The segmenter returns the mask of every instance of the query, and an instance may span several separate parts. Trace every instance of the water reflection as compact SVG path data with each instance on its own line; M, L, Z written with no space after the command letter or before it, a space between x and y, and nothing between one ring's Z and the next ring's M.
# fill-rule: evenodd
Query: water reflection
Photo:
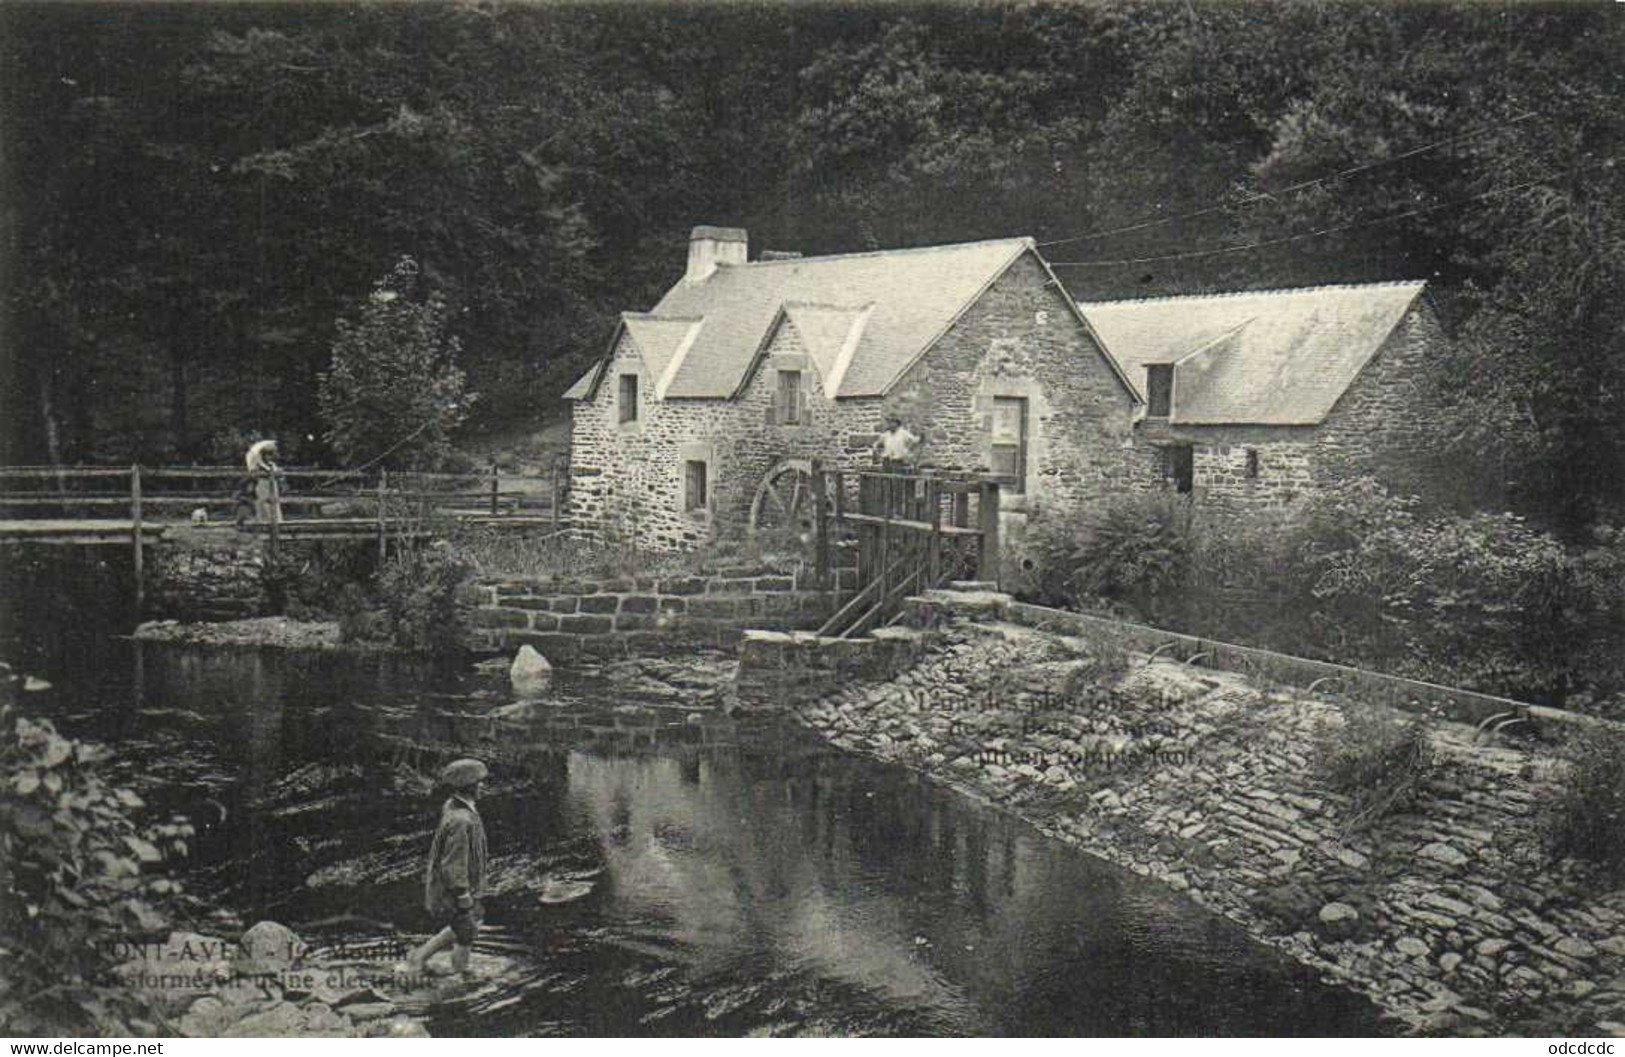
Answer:
M419 872L438 808L425 797L421 777L457 755L480 754L494 774L481 808L491 837L490 894L475 963L487 973L481 985L417 997L438 1031L501 1034L1153 1034L1368 1033L1379 1027L1367 1003L1327 987L1175 894L1043 839L1008 819L897 770L832 752L791 727L617 704L613 686L564 679L557 700L519 721L487 718L505 694L463 673L398 659L160 648L148 648L98 678L60 677L54 704L66 725L118 744L121 768L159 810L187 810L202 827L190 883L250 918L277 917L331 948L421 933Z

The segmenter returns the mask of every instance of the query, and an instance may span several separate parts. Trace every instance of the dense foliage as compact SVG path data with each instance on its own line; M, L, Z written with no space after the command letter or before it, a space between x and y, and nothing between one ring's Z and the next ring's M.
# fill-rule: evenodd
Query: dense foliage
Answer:
M441 651L456 648L463 621L459 619L459 590L472 574L471 564L451 547L438 543L433 545L407 548L391 556L377 577L376 597L384 615L383 627L393 645L411 649Z
M1105 608L1181 630L1513 697L1625 716L1625 533L1599 527L1585 543L1564 543L1515 515L1420 513L1414 500L1392 495L1371 480L1356 480L1285 511L1260 512L1237 519L1191 521L1174 497L1128 498L1106 506L1092 521L1039 523L1030 543L1027 593L1046 604L1077 608ZM1137 550L1122 543L1130 532L1152 542Z
M1128 496L1104 506L1091 517L1044 522L1027 545L1031 589L1048 604L1070 607L1102 602L1116 604L1150 621L1171 617L1179 604L1179 595L1189 583L1193 553L1190 506L1172 495L1151 494L1142 496Z
M1 8L8 202L22 230L9 263L5 460L207 456L240 434L283 436L291 459L336 456L321 440L317 388L345 316L395 259L412 255L462 349L482 423L536 420L606 340L618 310L645 308L682 267L685 231L696 222L743 224L757 246L818 252L1033 234L1079 298L1427 277L1460 342L1421 383L1439 411L1437 451L1460 470L1463 503L1546 517L1565 538L1581 539L1625 473L1625 303L1615 295L1625 277L1625 107L1625 8L1612 4L1008 3L927 6L205 5L180 9L14 3Z
M178 886L165 875L164 864L170 857L185 855L193 827L180 817L159 824L141 824L134 820L143 803L135 792L112 784L100 771L110 754L106 748L62 737L48 721L22 717L9 699L10 686L0 686L0 1023L17 1036L72 1033L110 1035L154 1032L150 1015L111 970L131 957L136 943L168 935L167 907L178 897ZM0 680L11 682L10 670L0 665Z
M1586 731L1571 738L1566 747L1570 758L1568 769L1541 798L1542 829L1548 852L1556 856L1580 858L1608 867L1616 873L1625 867L1625 736L1615 731Z

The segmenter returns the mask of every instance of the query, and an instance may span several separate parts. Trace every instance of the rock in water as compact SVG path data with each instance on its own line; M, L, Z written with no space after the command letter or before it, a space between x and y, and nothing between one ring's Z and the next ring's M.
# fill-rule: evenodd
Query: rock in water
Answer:
M552 676L552 667L545 657L531 646L527 644L520 647L509 670L510 683L514 691L522 696L539 695L549 688Z
M302 958L306 948L302 940L287 927L273 921L262 921L248 930L240 940L234 961L234 970L240 974L278 973L289 968Z
M592 882L583 880L547 878L544 882L539 898L540 902L549 904L570 902L583 897L592 891L594 887Z

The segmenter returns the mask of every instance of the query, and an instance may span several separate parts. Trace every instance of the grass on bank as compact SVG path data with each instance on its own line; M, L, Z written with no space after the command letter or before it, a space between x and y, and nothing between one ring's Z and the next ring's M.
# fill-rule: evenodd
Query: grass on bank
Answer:
M812 565L811 547L794 535L773 534L719 538L691 550L678 552L655 550L632 538L590 542L563 535L538 537L490 526L463 525L455 527L448 544L483 579L616 578L714 575L722 571L749 569L753 571L786 573Z

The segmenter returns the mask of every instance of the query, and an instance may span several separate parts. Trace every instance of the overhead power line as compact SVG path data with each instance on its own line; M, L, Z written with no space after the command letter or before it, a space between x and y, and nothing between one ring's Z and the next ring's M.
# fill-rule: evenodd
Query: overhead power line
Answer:
M1277 196L1292 193L1399 162L1442 147L1473 139L1535 117L1535 112L1527 112L1513 117L1500 124L1422 145L1388 158L1373 160L1330 174L1273 191L1259 192L1238 203L1214 205L1185 214L1147 218L1121 227L1038 243L1039 248L1043 248L1109 237L1223 212L1236 206L1245 206Z
M1580 170L1574 170L1568 173L1554 174L1466 198L1361 221L1354 221L1317 230L1243 245L1146 257L1108 260L1062 262L1049 261L1050 267L1103 267L1164 262L1202 258L1254 250L1398 220L1444 209L1465 205L1521 190L1568 176Z

